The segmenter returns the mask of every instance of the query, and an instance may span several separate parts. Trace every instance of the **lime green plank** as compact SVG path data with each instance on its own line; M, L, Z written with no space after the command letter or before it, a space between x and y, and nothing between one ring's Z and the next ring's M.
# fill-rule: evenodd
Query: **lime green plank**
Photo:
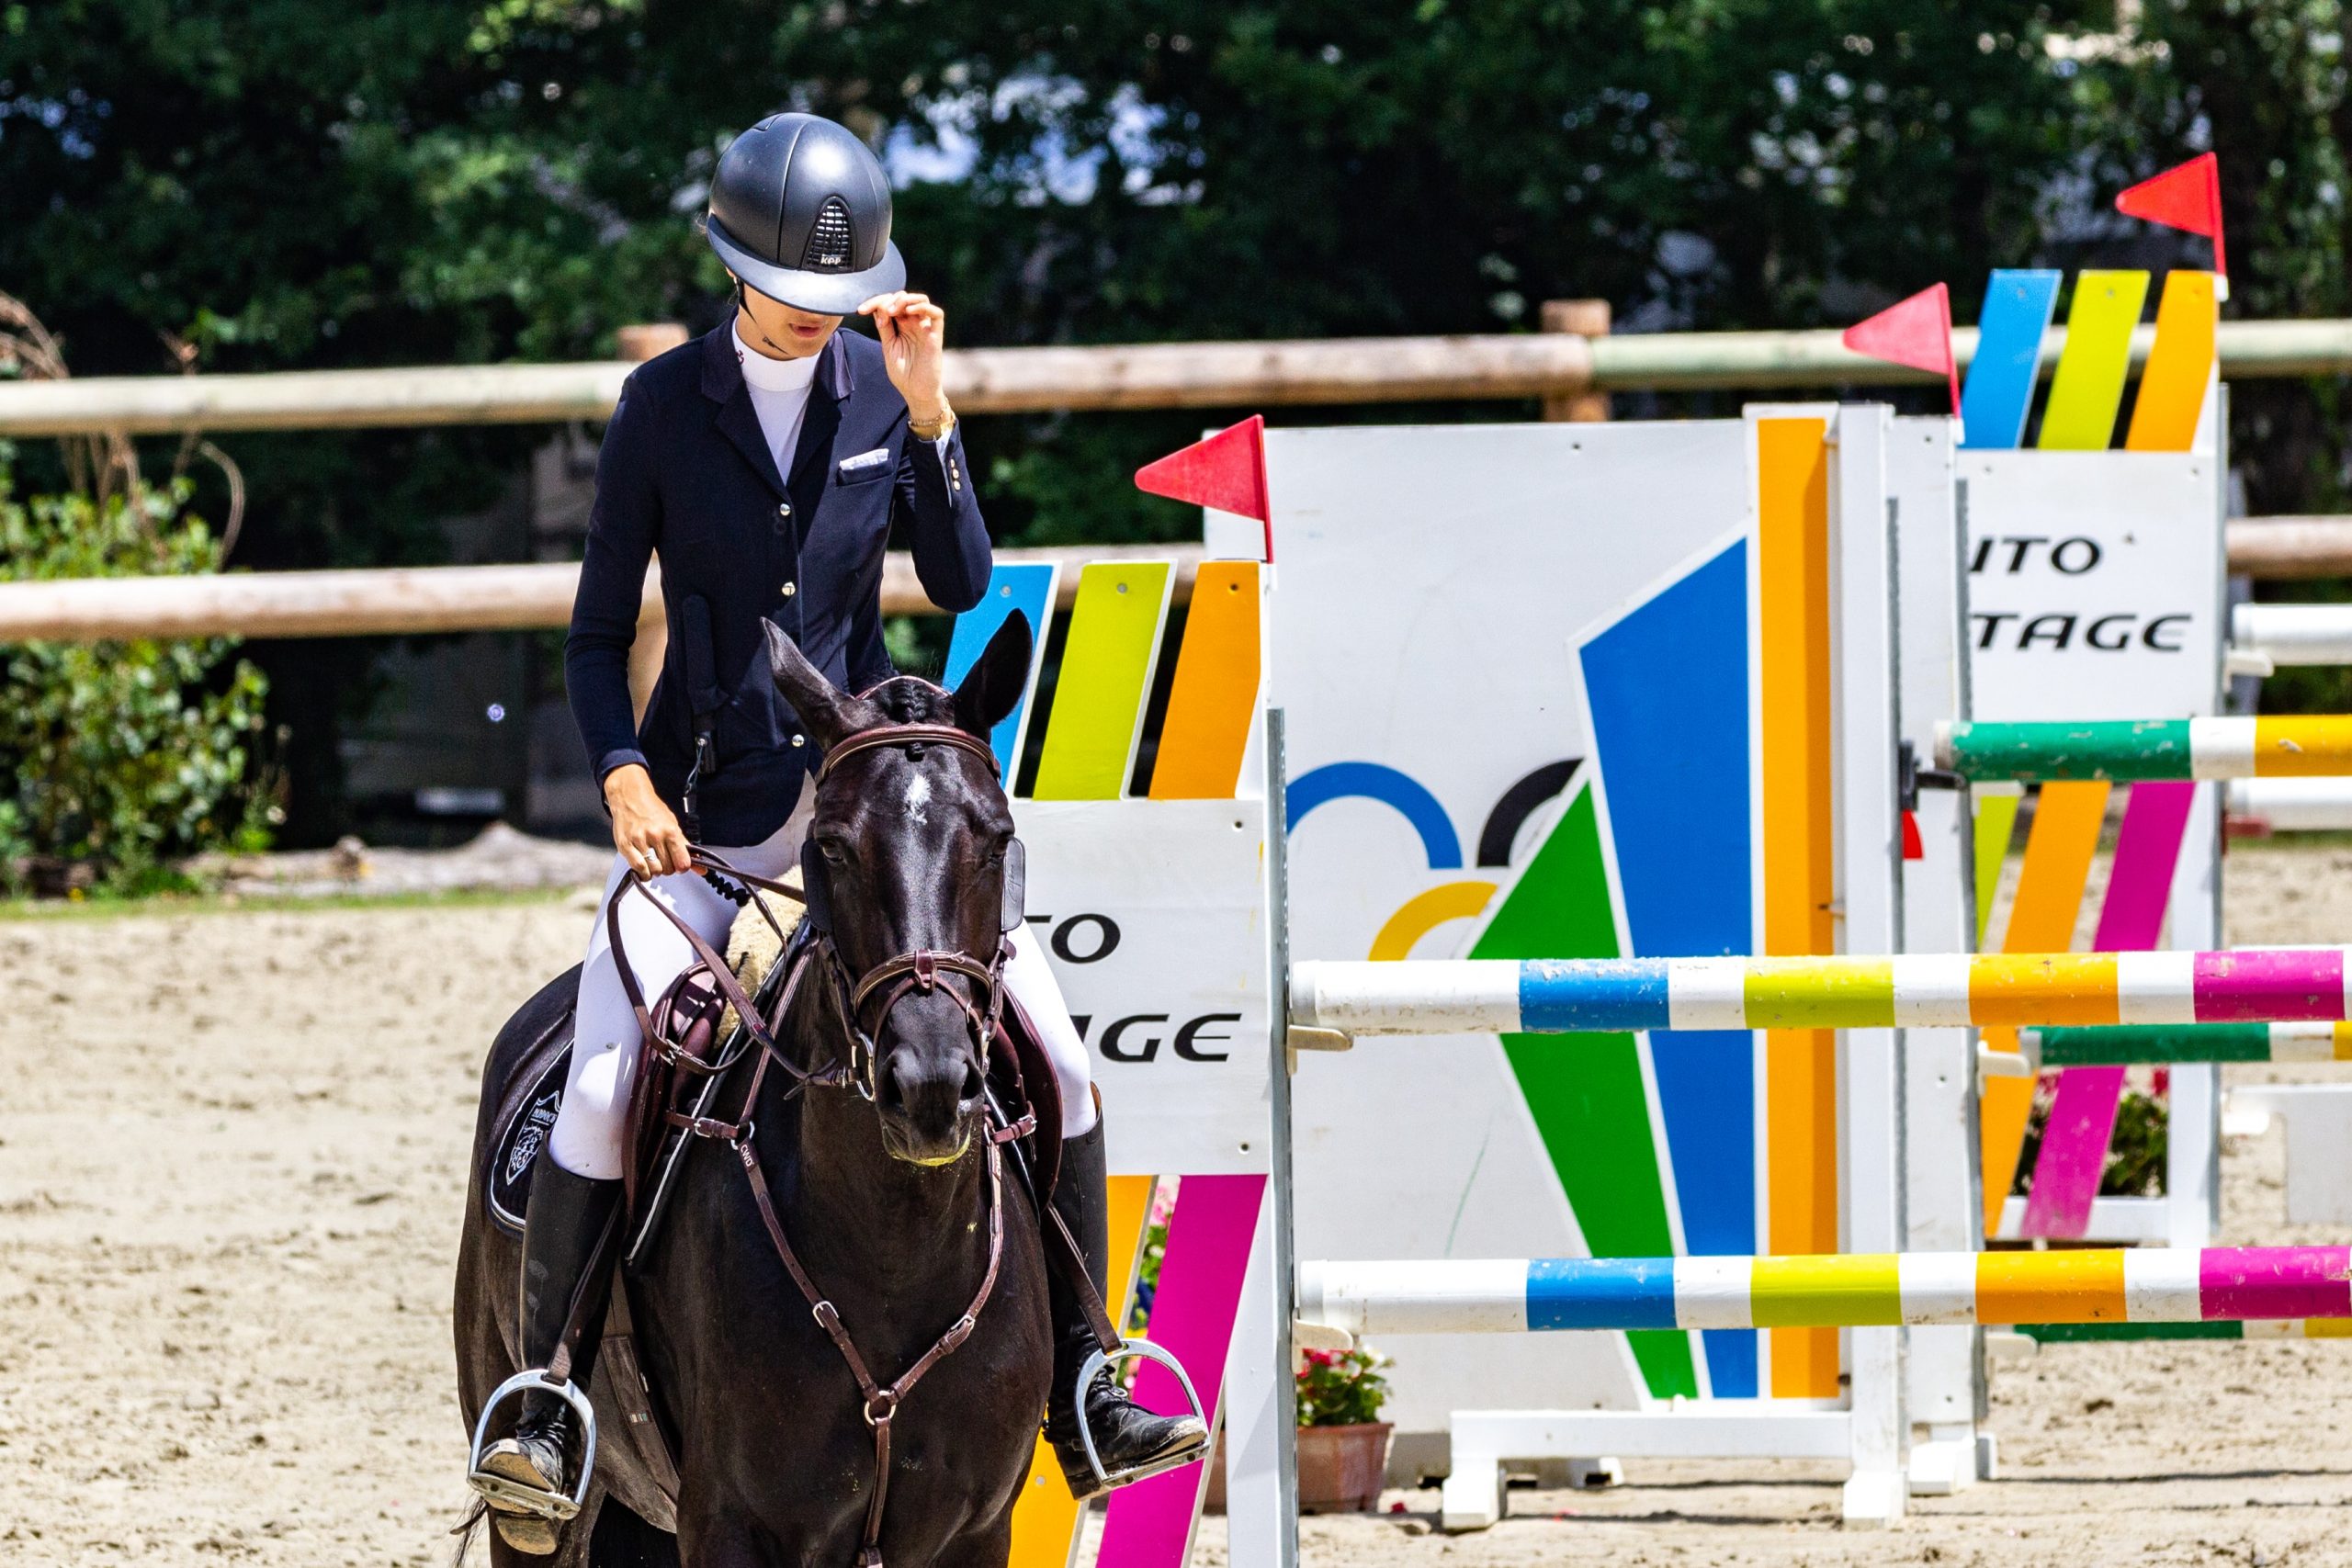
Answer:
M2040 433L2039 447L2047 450L2106 450L2110 445L2128 371L2131 337L2141 318L2149 284L2147 272L2087 270L2078 273L2069 314L2066 341L2055 371Z
M1976 793L1973 843L1977 945L1982 948L1999 887L2000 874L2023 798L2020 790L2000 790L1996 787Z
M1174 563L1162 561L1090 562L1082 570L1033 792L1039 800L1118 799L1127 784L1170 600Z

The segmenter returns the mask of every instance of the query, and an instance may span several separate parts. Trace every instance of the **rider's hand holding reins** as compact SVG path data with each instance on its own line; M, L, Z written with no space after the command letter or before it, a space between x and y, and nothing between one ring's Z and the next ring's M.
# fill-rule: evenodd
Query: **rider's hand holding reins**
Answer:
M645 767L630 762L614 769L605 781L604 791L612 819L614 841L618 852L633 869L649 877L690 870L688 842L674 814L660 797Z
M888 378L908 405L910 423L918 432L944 424L952 416L944 393L944 311L922 293L900 291L873 297L859 307L859 313L874 319Z

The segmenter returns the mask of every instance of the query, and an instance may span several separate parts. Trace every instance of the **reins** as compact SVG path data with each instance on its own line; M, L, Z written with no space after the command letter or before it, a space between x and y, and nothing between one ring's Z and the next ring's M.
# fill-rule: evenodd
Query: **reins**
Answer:
M986 1131L984 1156L989 1187L988 1263L966 1312L890 1384L877 1383L836 1309L802 1266L786 1234L755 1147L755 1114L770 1065L780 1066L795 1079L786 1100L808 1087L853 1089L871 1103L879 1090L879 1040L896 1006L909 995L944 989L959 1006L975 1037L984 1073L1001 1020L1007 946L1001 939L988 963L959 952L920 949L886 958L861 976L852 976L830 930L817 930L792 952L773 1016L780 1028L812 963L822 961L839 991L849 1029L848 1057L811 1070L793 1061L778 1047L773 1029L717 951L652 892L633 866L607 907L607 932L615 962L640 1028L642 1047L665 1064L707 1078L726 1071L756 1045L758 1057L736 1122L662 1111L662 1121L690 1136L723 1142L736 1153L772 1247L858 1385L866 1422L875 1433L876 1481L870 1492L856 1568L883 1568L879 1541L890 1478L891 1426L899 1405L927 1372L968 1340L999 1278L1003 1251L1002 1145L1035 1130L1034 1113ZM618 906L627 886L634 886L677 927L743 1024L749 1042L707 1063L662 1038L623 948ZM958 728L931 724L888 724L845 737L820 762L818 785L846 758L876 749L944 744L981 758L997 773L993 750ZM698 846L689 851L695 868L739 881L783 942L783 929L760 895L764 890L811 907L810 893L741 871ZM864 1021L865 1008L878 991L883 1000L869 1032ZM972 995L941 982L947 974L972 981Z

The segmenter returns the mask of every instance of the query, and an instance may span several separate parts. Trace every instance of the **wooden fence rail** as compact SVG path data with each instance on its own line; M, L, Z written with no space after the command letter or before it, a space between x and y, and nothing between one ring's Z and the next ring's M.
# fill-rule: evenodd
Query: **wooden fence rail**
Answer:
M560 627L568 624L580 568L576 563L552 563L0 582L0 644L29 640L101 641L143 637L180 638L231 635L261 638L401 634ZM1180 561L1180 592L1187 590L1199 547L1088 547L999 551L1000 561L1086 561L1134 557ZM910 556L893 551L887 559L882 590L883 610L891 615L938 614L919 585ZM660 581L658 569L646 578L646 612L658 622ZM1065 603L1078 584L1075 570L1063 574Z
M1615 391L1851 387L1932 381L1931 377L1849 353L1833 331L1583 335L1574 333L954 350L947 358L950 400L966 413L1562 398ZM594 420L610 413L629 361L0 381L0 436L48 436L107 430L141 434ZM2352 321L2225 321L2218 329L2222 374L2230 378L2352 374ZM2047 333L2041 352L2046 372L2066 340L2063 327ZM2133 361L2145 359L2154 327L2142 327L2133 339ZM1954 333L1962 363L1974 352L1973 330Z

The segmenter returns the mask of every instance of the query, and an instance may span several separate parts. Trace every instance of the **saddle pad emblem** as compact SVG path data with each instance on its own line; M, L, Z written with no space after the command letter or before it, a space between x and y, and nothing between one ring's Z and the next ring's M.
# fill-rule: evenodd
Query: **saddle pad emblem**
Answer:
M510 1185L518 1182L537 1156L560 1111L563 1091L559 1089L533 1102L526 1113L505 1166L504 1181Z
M547 1144L562 1106L571 1053L569 1044L543 1065L527 1095L520 1100L499 1133L492 1159L487 1168L489 1205L493 1221L511 1233L520 1234L537 1160Z

